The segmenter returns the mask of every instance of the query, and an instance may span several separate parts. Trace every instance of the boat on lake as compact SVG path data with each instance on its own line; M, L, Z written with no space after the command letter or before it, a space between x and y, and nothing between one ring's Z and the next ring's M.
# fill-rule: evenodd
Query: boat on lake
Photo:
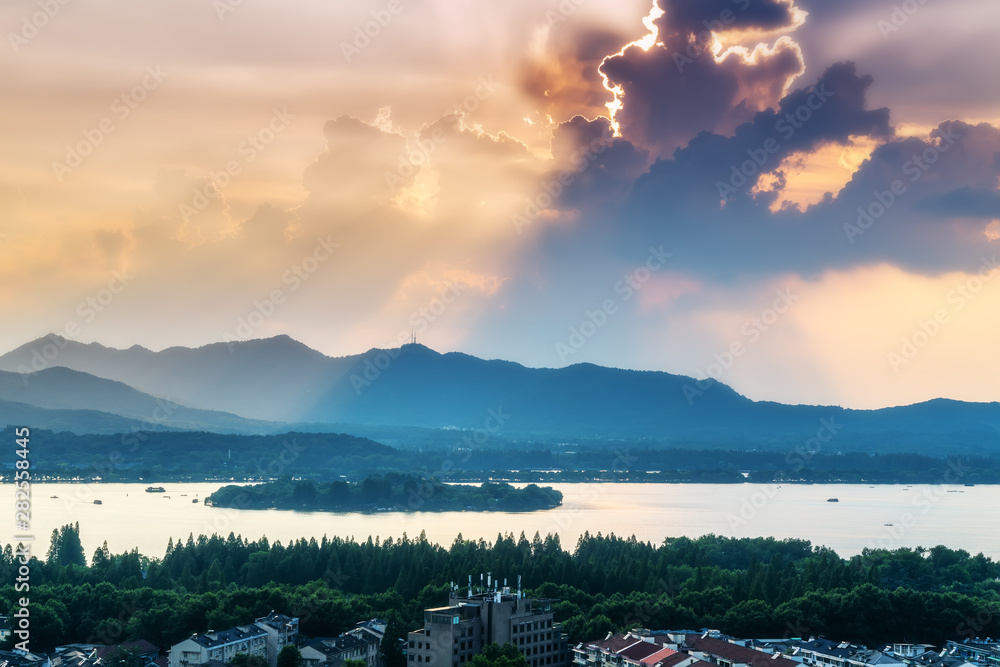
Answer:
M149 486L144 490L148 493L161 493L165 491L165 488L161 486Z
M830 498L826 500L828 501L826 502L839 502L839 499L837 498Z

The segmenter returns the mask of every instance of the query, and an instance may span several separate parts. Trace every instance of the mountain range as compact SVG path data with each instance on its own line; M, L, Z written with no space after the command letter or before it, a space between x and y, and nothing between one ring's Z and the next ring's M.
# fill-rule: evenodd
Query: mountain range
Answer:
M1000 449L1000 404L936 400L908 406L866 410L753 401L720 382L698 383L694 378L662 372L625 370L580 363L560 369L530 368L508 361L483 359L456 352L442 354L416 343L392 350L374 349L358 355L331 358L287 336L153 351L139 346L117 349L51 335L26 344L0 357L0 421L24 422L15 403L32 407L41 427L87 433L150 427L235 433L276 433L291 429L346 432L364 436L379 428L483 431L509 438L541 440L641 441L649 445L683 443L731 449L788 449L790 443L809 448L928 452L944 446L951 452L993 453Z

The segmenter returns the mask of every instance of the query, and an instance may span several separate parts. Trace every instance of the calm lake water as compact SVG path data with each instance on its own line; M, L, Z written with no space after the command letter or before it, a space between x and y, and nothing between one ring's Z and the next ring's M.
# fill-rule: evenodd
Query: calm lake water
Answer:
M995 530L997 509L1000 505L1000 486L805 485L709 484L553 484L565 495L562 508L525 514L454 512L428 513L338 514L268 510L236 510L203 506L201 500L220 486L216 483L165 484L166 493L146 493L142 484L34 484L31 534L35 535L35 552L44 557L53 528L77 521L88 558L105 539L115 554L136 547L147 556L162 557L169 537L186 539L189 534L235 533L254 540L265 535L271 542L328 535L365 540L369 536L415 538L424 529L429 540L449 546L459 532L467 539L494 540L498 533L558 533L564 548L572 548L583 531L630 536L658 543L666 537L704 535L797 537L834 548L842 557L856 554L866 547L932 546L943 544L1000 559L1000 539ZM0 543L8 543L13 532L13 486L0 484L0 506L9 507L0 535Z

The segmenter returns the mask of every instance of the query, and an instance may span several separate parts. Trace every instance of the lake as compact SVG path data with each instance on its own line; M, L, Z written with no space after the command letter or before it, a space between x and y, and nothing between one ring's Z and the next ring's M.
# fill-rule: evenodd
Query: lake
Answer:
M289 540L327 535L364 540L369 536L416 538L423 529L429 540L449 546L459 532L467 539L494 540L498 533L558 533L564 548L572 549L583 532L636 536L640 540L658 543L668 536L698 536L710 533L740 537L766 536L803 538L834 549L843 556L858 554L865 547L933 546L943 544L1000 559L1000 543L992 529L1000 502L1000 486L892 485L636 484L552 484L565 495L562 508L534 513L476 513L472 512L345 514L216 508L203 506L202 499L221 486L217 483L164 484L166 493L146 493L142 484L33 484L31 533L35 538L35 552L43 558L53 529L65 524L79 522L87 559L105 539L114 554L137 547L146 556L163 557L168 539L186 539L189 534L234 533L250 539ZM10 508L0 542L8 543L13 532L14 488L9 484L0 485L0 503Z

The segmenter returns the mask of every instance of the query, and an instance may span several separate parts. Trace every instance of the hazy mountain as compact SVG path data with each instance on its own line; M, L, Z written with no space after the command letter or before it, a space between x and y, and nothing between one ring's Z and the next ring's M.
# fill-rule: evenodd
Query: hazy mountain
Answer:
M927 451L941 446L982 451L1000 446L1000 405L938 400L910 406L868 411L826 406L795 406L749 400L722 383L697 384L692 378L661 372L623 370L582 364L559 369L536 369L505 361L485 360L459 353L440 354L421 345L407 345L395 350L370 350L362 355L330 358L284 335L271 339L214 344L195 349L177 347L155 352L137 346L123 350L53 338L39 339L0 357L0 369L28 368L41 347L60 348L52 363L123 382L142 391L200 408L230 412L243 417L297 423L336 424L341 431L348 424L389 427L481 429L508 437L641 440L657 443L700 441L713 446L787 449L790 442L832 450L850 448L868 451ZM109 398L103 409L114 407L117 399Z
M144 428L140 421L126 418L118 415L92 410L49 409L12 401L0 400L0 429L4 426L27 427L34 430L42 429L56 433L97 434L105 435L125 433Z
M123 383L63 367L50 367L34 373L26 374L0 371L0 400L16 402L50 410L75 411L81 410L95 413L88 416L88 423L99 425L114 422L105 418L98 419L96 412L107 413L132 420L129 427L135 426L149 431L164 427L189 430L207 430L223 433L271 433L287 430L284 426L257 420L250 420L224 412L196 409L184 406L165 398L157 398L141 392ZM80 427L66 429L76 432L96 432Z

